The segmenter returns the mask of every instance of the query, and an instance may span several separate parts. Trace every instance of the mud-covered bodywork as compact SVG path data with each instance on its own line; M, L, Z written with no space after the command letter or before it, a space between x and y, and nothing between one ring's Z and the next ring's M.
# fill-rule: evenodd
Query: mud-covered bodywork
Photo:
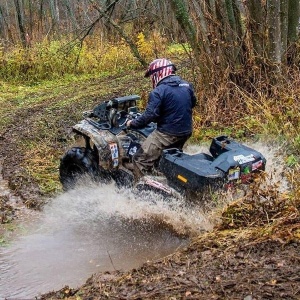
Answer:
M110 132L111 131L98 129L86 120L82 120L79 124L74 125L73 130L75 133L80 134L87 139L87 141L91 146L94 145L94 150L97 150L98 154L98 159L99 159L98 163L100 168L107 170L118 167L118 162L119 164L118 157L119 159L118 150L119 149L118 142L118 137Z
M102 174L111 174L115 180L122 183L125 176L131 177L130 181L134 183L132 158L146 137L156 128L156 124L152 123L145 128L134 130L126 127L127 120L137 117L141 114L136 106L140 96L134 95L120 97L101 103L91 111L84 113L85 118L73 127L73 131L84 139L83 147L73 147L61 158L60 173L61 181L64 187L68 188L65 183L69 184L71 179L75 178L74 173L78 172L78 176L86 171L94 178ZM142 179L138 186L147 187L160 190L165 193L171 188L178 191L191 190L199 192L207 187L216 187L231 186L241 183L247 183L251 181L254 174L265 170L266 160L262 154L255 150L231 139L226 136L220 136L213 139L210 148L210 154L200 153L191 155L178 149L165 149L156 164L157 168L153 174L147 174L147 178ZM128 184L128 179L124 181Z

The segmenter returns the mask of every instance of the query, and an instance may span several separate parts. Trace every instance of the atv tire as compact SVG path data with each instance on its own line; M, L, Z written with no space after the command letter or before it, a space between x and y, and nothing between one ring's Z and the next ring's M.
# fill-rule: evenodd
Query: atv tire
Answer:
M62 158L60 164L59 171L60 177L60 181L62 185L64 190L68 190L74 188L80 177L86 176L90 177L95 182L100 173L99 167L95 156L92 150L81 147L74 147L69 150L66 153Z

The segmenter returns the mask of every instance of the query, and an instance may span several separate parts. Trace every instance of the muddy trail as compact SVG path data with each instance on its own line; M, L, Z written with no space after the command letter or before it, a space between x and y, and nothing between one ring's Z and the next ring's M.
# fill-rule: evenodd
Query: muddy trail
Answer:
M28 220L34 220L45 229L51 237L60 232L60 247L65 241L66 255L69 259L83 245L69 246L70 228L79 235L90 250L87 259L98 261L91 254L97 250L89 240L101 240L107 233L107 240L111 242L111 248L104 248L107 265L90 269L80 280L72 283L66 273L73 274L82 268L75 256L67 262L70 267L63 271L54 267L52 278L48 277L50 283L59 273L61 278L57 288L48 286L49 293L45 290L35 289L37 299L243 299L247 300L262 299L300 299L300 231L299 200L290 201L286 194L287 183L280 177L275 180L268 178L254 186L246 195L230 202L227 194L223 203L214 203L207 207L186 207L181 204L153 206L148 201L139 202L131 195L114 194L114 199L120 200L114 208L105 204L104 197L99 207L99 197L84 189L85 196L80 197L80 190L68 198L62 191L58 179L59 158L71 142L69 136L71 125L81 118L82 111L89 109L100 101L127 94L146 94L149 88L147 82L137 76L134 84L131 76L103 78L26 90L17 96L9 95L2 99L0 140L1 168L3 183L0 197L1 211L0 240L2 249L20 234L20 227L25 228ZM39 258L35 256L29 256L24 251L24 258L15 264L24 270L18 278L24 278L23 284L41 286L40 279L29 273ZM7 284L5 294L6 299L20 299L20 286L17 281L5 279ZM280 175L285 169L278 168L281 158L273 151L274 145L265 145L264 149L273 161L273 169ZM134 253L135 261L125 264L129 256L119 255L119 261L113 255L113 250L120 249L120 253ZM54 253L44 268L61 263ZM35 232L31 237L40 245L47 243L43 238L39 239ZM29 242L16 244L23 250L33 244L29 238ZM123 236L135 237L137 246L133 249L129 240ZM116 193L111 186L103 195ZM103 224L110 224L109 230L105 232ZM118 243L110 238L119 235ZM62 234L57 228L67 228ZM85 226L88 217L90 226ZM81 199L89 199L88 204Z

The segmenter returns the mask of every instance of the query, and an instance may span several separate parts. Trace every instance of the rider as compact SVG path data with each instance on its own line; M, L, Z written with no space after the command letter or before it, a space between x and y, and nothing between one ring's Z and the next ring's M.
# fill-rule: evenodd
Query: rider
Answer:
M135 176L138 178L149 172L162 153L163 149L175 147L181 149L192 133L192 109L196 103L196 99L193 88L191 84L183 80L179 76L175 74L176 68L174 64L169 59L161 58L151 62L145 74L145 77L150 77L154 89L150 93L145 111L142 115L133 120L129 120L126 125L132 128L142 128L152 122L157 123L157 127L146 139L133 157L134 171Z

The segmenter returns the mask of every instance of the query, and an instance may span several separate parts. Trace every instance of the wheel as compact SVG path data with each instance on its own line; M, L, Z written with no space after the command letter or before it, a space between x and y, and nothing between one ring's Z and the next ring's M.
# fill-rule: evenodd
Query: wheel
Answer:
M92 180L96 180L100 172L96 157L93 152L93 151L84 147L73 147L65 153L61 160L59 170L60 177L60 181L62 185L64 190L68 190L69 189L74 188L79 178L86 175L90 177Z

